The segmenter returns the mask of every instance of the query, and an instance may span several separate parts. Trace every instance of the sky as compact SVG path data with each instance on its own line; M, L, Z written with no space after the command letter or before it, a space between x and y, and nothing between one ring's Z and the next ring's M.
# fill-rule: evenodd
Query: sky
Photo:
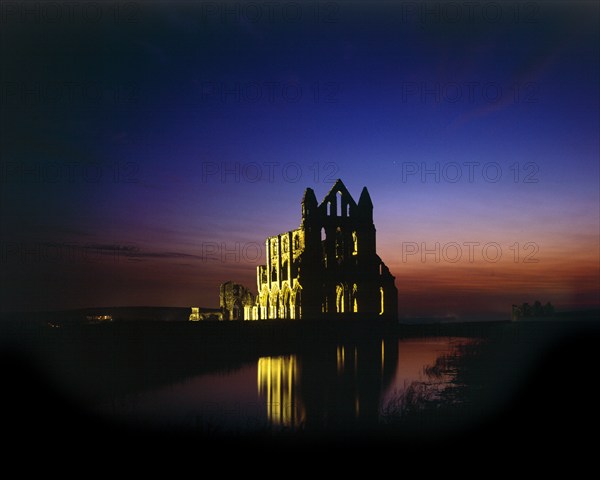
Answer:
M397 280L400 317L508 318L512 304L550 301L560 310L600 307L599 5L594 1L473 2L335 1L239 2L36 2L32 8L20 2L3 2L0 11L0 261L1 311L33 311L102 306L218 306L218 284L231 279L256 290L256 265L264 263L264 238L299 227L303 191L310 186L320 201L340 177L356 200L365 185L373 198L378 252Z

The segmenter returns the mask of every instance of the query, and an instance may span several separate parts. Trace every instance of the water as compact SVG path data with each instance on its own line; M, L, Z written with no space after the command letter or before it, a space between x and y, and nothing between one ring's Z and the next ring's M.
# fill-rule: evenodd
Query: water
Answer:
M302 428L337 428L350 425L374 425L381 422L388 406L399 398L413 382L432 382L426 373L426 368L435 364L437 357L453 352L459 344L469 342L463 338L435 338L374 340L360 345L346 344L318 348L289 355L269 356L228 371L197 375L176 383L114 399L98 406L98 412L108 416L115 416L138 425L220 432L279 430Z

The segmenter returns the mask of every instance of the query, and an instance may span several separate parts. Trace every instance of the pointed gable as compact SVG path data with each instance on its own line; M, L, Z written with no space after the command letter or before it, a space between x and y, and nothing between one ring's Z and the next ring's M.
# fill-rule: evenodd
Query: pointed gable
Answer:
M316 206L317 204L317 200L314 192L312 188L306 188L305 192L302 199L302 203L311 206Z
M324 198L319 206L320 208L325 207L327 203L332 203L333 206L337 204L337 198L338 191L341 195L343 204L349 204L354 209L357 205L355 201L344 184L341 179L337 179L333 186Z
M362 190L359 200L358 204L359 208L368 208L373 209L373 204L369 193L366 186Z
M336 212L341 212L341 217L346 217L356 210L357 206L355 201L344 184L341 179L337 179L333 186L324 198L318 208L323 216L338 216ZM338 206L338 200L342 204Z

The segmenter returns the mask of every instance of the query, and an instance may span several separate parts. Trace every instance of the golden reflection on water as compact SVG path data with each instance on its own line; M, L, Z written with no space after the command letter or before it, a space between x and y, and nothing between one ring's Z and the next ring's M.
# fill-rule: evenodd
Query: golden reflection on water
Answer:
M343 346L337 346L337 370L338 374L342 374L344 372L345 362L345 347Z
M311 425L342 424L351 421L377 418L380 396L383 390L387 385L396 366L397 357L394 353L397 349L391 348L399 342L395 339L387 346L384 340L378 339L371 343L365 342L360 347L355 344L340 344L326 348L305 353L301 356L293 355L269 357L262 357L258 360L257 377L258 396L265 402L267 419L271 425L288 427L307 426L307 420Z
M259 395L266 400L267 418L272 425L279 426L297 426L304 422L305 412L298 393L299 371L296 355L268 357L259 357L258 364L257 384Z
M387 339L377 338L356 342L348 342L325 345L297 355L262 357L258 360L257 377L258 396L266 409L266 416L271 426L281 427L304 428L375 424L379 422L386 406L403 396L413 382L421 384L432 382L425 367L435 365L437 358L455 349L454 340L446 338L404 339L391 338Z

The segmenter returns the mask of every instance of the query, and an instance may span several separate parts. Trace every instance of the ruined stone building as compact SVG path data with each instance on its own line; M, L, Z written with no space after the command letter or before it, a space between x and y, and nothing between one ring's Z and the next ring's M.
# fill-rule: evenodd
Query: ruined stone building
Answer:
M397 319L397 291L393 276L376 252L376 231L373 221L373 206L367 187L363 188L357 204L339 178L319 205L312 188L307 188L302 199L302 220L299 228L266 239L266 264L257 267L257 281L258 293L254 305L244 305L244 319L249 320L285 318L292 319L348 318L365 319L374 318Z
M223 313L220 311L215 311L215 309L211 309L208 311L200 312L200 307L191 307L191 312L189 316L189 321L219 321L223 320Z
M244 320L244 307L251 307L254 302L254 296L247 288L240 284L228 281L220 285L219 291L220 307L218 310L214 309L204 309L208 311L200 312L200 307L191 307L191 313L189 316L189 321L224 320Z
M251 307L254 302L254 296L245 286L229 281L220 285L220 308L223 320L240 320L244 319L244 308Z

